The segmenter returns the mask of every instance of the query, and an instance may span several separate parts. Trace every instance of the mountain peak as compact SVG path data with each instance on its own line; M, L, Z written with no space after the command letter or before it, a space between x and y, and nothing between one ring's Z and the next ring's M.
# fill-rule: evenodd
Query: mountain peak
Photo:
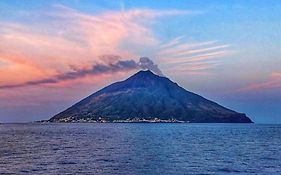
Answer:
M102 120L107 121L135 121L135 119L140 120L153 120L157 118L161 120L168 121L200 122L239 123L251 123L252 121L244 114L235 112L216 103L206 99L201 96L188 91L182 88L167 78L155 74L149 70L142 70L123 81L114 83L104 88L82 100L69 108L50 119L50 121L58 122L85 120L96 121L98 122Z
M150 74L157 75L155 74L150 70L148 69L146 70L141 70L139 71L135 74L133 75L140 74L145 74L143 75L147 74Z
M140 70L140 71L136 73L127 79L128 80L140 81L144 80L142 81L147 81L161 79L162 77L154 73L150 70Z
M161 77L157 75L156 74L149 70L140 70L140 71L131 76L130 78L133 77Z

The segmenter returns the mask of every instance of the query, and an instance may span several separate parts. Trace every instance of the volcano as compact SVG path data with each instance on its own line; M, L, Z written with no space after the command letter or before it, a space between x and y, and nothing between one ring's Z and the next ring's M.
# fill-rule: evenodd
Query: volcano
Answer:
M233 111L203 97L194 93L188 91L181 87L176 83L168 79L168 78L156 75L149 70L145 71L141 70L124 81L114 83L96 92L70 107L64 111L56 115L49 120L51 122L129 122L179 122L202 123L252 123L251 119L244 114Z

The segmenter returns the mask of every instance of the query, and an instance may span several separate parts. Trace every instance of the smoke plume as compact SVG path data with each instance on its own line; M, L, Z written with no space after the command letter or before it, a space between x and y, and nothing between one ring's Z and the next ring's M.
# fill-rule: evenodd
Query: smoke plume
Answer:
M97 64L93 65L90 69L75 69L69 72L63 73L50 78L41 79L39 80L29 81L22 83L16 84L4 85L0 86L0 89L13 88L15 88L29 86L35 85L50 84L58 83L62 81L78 79L89 75L95 75L112 73L124 71L137 70L135 69L149 70L160 76L164 76L163 75L161 71L156 64L153 63L153 61L146 57L141 57L139 61L140 62L137 62L133 60L119 60L115 62L107 64Z
M163 74L156 64L154 64L154 62L147 57L141 57L138 64L141 69L145 70L149 70L160 76L164 76Z

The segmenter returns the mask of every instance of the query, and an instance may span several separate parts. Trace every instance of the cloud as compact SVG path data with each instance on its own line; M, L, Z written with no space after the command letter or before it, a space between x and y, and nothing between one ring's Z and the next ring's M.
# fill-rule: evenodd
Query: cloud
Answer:
M163 44L158 47L162 49L163 49L172 47L180 43L178 42L186 36L179 36L175 38L166 43Z
M280 79L281 77L281 72L273 72L271 75L271 77Z
M180 36L160 45L159 49L155 57L159 57L159 61L165 63L167 68L171 70L178 71L181 73L196 75L208 75L208 72L220 65L221 65L222 59L226 57L235 53L236 52L230 49L231 45L227 44L221 44L217 41L213 40L214 41L192 42L187 42L184 36Z
M268 77L266 81L262 82L260 82L248 85L248 86L239 89L237 90L241 92L246 91L255 91L259 90L274 89L280 89L281 87L281 72L272 72L270 76Z
M184 40L184 37L180 37L180 39L176 40L176 43L174 39L173 39L169 42L166 44L161 45L160 48L164 46L166 46L167 47L159 50L157 54L160 56L171 55L169 56L174 56L179 54L180 53L185 52L189 50L197 48L208 47L211 45L217 44L219 42L217 41L213 41L195 42L189 42ZM170 44L171 44L168 48L167 45L169 45ZM174 41L174 43L170 43Z
M42 12L42 14L37 14L40 18L33 17L31 21L26 20L25 23L5 22L0 22L0 61L6 64L1 64L0 71L0 84L20 84L26 82L33 84L39 79L52 79L53 77L73 71L73 67L80 69L91 69L91 65L109 65L115 63L119 59L112 57L102 57L106 54L113 55L119 55L124 58L132 57L136 58L142 56L132 51L128 47L122 48L123 43L127 43L131 47L141 44L150 47L157 47L159 43L158 39L154 34L150 24L157 18L166 16L195 14L197 12L182 10L163 10L141 9L133 9L122 11L105 11L96 15L83 13L68 7L57 4L48 12ZM52 19L50 20L41 20L43 19ZM48 81L53 82L53 80Z
M163 76L163 74L156 64L146 57L141 58L139 62L132 60L124 60L120 58L134 58L144 56L137 52L134 52L131 48L141 46L152 49L152 56L156 56L158 61L172 69L182 72L190 71L194 72L210 70L215 64L207 63L203 66L201 62L217 58L226 55L229 45L223 44L217 44L217 41L209 41L189 43L185 40L185 36L180 36L172 39L166 43L158 39L153 32L151 25L155 18L178 15L189 15L198 14L199 12L183 10L163 10L141 9L134 9L118 11L104 11L95 15L83 13L68 7L56 4L50 12L43 12L38 20L29 24L6 22L0 22L0 61L5 62L0 68L0 88L4 89L34 85L49 84L54 84L66 81L72 80L91 75L105 74L111 72L126 71L130 69L148 69L159 75ZM139 65L133 68L125 66L125 62ZM42 21L42 18L50 18L53 20L47 21ZM125 42L127 47L122 47ZM187 63L189 68L184 67Z
M152 48L153 52L149 55L156 56L156 60L160 60L162 64L172 64L177 61L181 62L182 57L189 59L200 59L193 56L196 54L203 59L208 56L209 58L219 56L215 51L229 47L226 45L213 45L217 41L209 41L198 43L188 43L184 40L185 36L180 36L173 39L167 43L164 43L156 37L151 27L156 18L178 15L191 15L198 14L201 12L184 10L174 10L133 9L118 11L105 11L95 14L87 14L71 8L58 4L49 12L44 12L38 15L41 18L34 18L32 22L21 23L9 22L0 22L0 61L5 62L0 68L0 84L3 88L7 85L15 85L27 83L33 85L48 83L53 83L71 80L63 77L57 77L58 75L73 76L73 70L92 70L92 65L112 65L120 61L120 58L110 57L108 55L118 55L123 58L134 58L143 56L143 53L133 51L132 47ZM163 76L163 74L155 64L149 59L143 58L139 65L144 69L147 68L159 75ZM53 20L41 21L46 18L49 18ZM212 55L199 55L203 53ZM170 66L176 68L174 64ZM102 55L108 54L106 57Z
M180 52L175 55L175 58L179 58L186 57L192 55L200 54L204 53L208 53L209 54L210 52L223 49L228 48L231 46L229 45L218 45L218 46L203 48L192 49Z

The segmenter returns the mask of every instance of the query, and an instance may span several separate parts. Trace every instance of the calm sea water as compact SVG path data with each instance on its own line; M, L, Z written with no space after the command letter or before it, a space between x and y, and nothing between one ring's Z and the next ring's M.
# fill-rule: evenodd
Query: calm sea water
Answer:
M281 174L281 125L234 124L177 124L173 123L167 124L115 124L4 124L0 125L0 174L7 174L11 173L22 174L127 174L246 174Z

